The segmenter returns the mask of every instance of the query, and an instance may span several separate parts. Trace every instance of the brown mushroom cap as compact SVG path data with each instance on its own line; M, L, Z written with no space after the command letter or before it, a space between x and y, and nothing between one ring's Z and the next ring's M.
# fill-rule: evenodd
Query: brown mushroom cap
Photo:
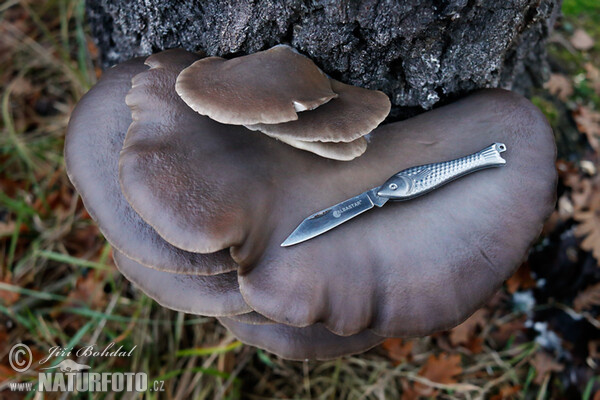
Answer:
M250 266L240 272L240 289L247 302L258 312L276 321L302 326L321 321L335 333L347 335L369 328L381 336L415 336L428 334L457 325L483 304L519 266L555 203L555 147L551 129L543 115L525 99L515 94L499 90L485 90L452 104L403 122L387 125L375 130L366 155L349 164L358 167L349 173L357 179L349 184L353 189L339 185L334 189L314 173L306 181L289 183L301 193L308 193L299 212L288 203L288 211L273 209L279 220L265 249L256 255L249 251L244 256L258 261L250 263L233 253L240 263ZM472 174L425 196L408 202L388 203L382 208L371 211L319 237L286 249L278 246L304 217L383 182L394 173L411 166L457 158L480 149L495 141L504 142L509 150L504 153L507 163L504 167ZM286 200L277 199L277 204L284 204ZM322 168L320 174L330 173Z
M298 119L290 122L278 124L264 124L248 125L248 129L259 130L268 135L283 140L287 138L308 142L351 142L367 134L377 127L388 115L391 105L388 97L382 92L349 85L330 79L331 87L338 97L312 111L299 114Z
M556 177L554 137L546 119L527 99L504 90L483 90L459 101L402 122L382 126L373 132L369 147L362 157L343 164L298 151L261 135L250 135L242 128L224 127L167 101L153 100L148 113L162 116L147 125L147 137L162 145L128 146L121 155L121 177L129 202L169 240L194 251L213 251L233 246L230 253L241 268L240 289L247 303L260 314L275 321L302 327L320 322L339 335L352 335L369 327L380 336L424 335L458 324L484 303L517 267L554 206ZM312 240L285 249L279 245L306 216L379 185L399 171L412 166L453 159L479 150L494 142L506 143L506 166L470 174L423 197L406 202L390 202ZM172 113L178 114L176 135L169 129Z
M298 149L305 150L323 157L340 161L350 161L363 154L367 148L367 141L363 136L353 141L349 142L328 142L306 141L281 137L279 140Z
M164 271L203 274L214 274L235 270L237 267L226 251L209 255L193 254L174 247L161 238L149 225L145 223L126 201L122 194L118 179L118 166L119 154L128 128L131 122L131 111L125 103L125 97L131 86L131 79L137 74L147 69L142 60L138 58L121 64L106 71L98 82L80 101L73 112L68 126L65 144L65 160L68 174L75 187L80 194L89 213L97 222L100 229L110 243L130 258L148 266ZM176 59L184 53L190 58L190 53L173 50L165 53Z
M261 325L246 324L226 317L222 317L218 320L242 342L268 351L286 359L295 360L306 360L310 359L323 360L333 359L342 356L363 352L382 342L385 339L369 331L365 331L355 335L345 337L336 335L327 330L321 323L302 328L297 328L281 324Z
M224 176L217 169L206 174L194 170L196 164L204 166L204 161L222 153L221 162L228 162L229 157L235 157L237 141L232 148L228 142L232 133L237 137L244 135L246 143L253 143L258 137L276 147L289 147L263 135L253 134L243 127L221 124L190 109L174 91L175 78L185 66L173 60L172 55L161 52L151 56L145 61L152 68L135 76L133 86L127 97L127 102L131 108L134 121L129 127L119 161L121 188L128 201L144 220L150 223L160 235L179 248L196 253L211 253L227 248L223 243L239 241L243 232L230 229L235 221L240 219L244 211L237 210L237 206L254 193L239 192L227 197L215 193L188 191L193 188L193 181L199 178L215 188L211 183L231 181L234 186L236 176L243 177L228 168L223 170ZM254 154L248 165L252 169L254 165L260 165L260 159L266 157L270 149L266 148ZM208 217L212 225L205 230L197 230L197 222ZM205 141L204 132L209 133L216 141ZM247 206L254 207L257 203L251 200ZM228 210L235 211L231 215Z
M176 90L184 101L195 111L216 121L227 124L243 125L263 123L274 124L296 120L298 111L311 110L338 96L332 90L328 79L318 67L309 59L301 55L288 46L280 45L267 50L229 60L218 57L205 58L196 62L181 72L177 79Z
M208 276L179 274L160 271L146 267L128 258L121 253L115 250L113 256L118 269L126 278L137 286L147 295L163 306L182 312L208 316L229 316L244 313L248 313L252 311L242 298L237 281L237 273L233 271L217 275Z

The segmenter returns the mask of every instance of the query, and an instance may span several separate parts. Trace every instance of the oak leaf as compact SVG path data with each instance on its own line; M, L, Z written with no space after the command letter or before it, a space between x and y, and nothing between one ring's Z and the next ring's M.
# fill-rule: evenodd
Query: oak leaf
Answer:
M79 277L77 280L75 290L69 293L68 300L71 304L84 303L88 304L95 308L102 308L106 303L106 294L104 291L104 282L103 280L104 274L100 273L97 274L93 273L89 273L84 277Z
M536 286L536 282L533 278L529 266L525 263L519 267L515 273L506 281L507 289L508 293L514 294L518 290L525 290L533 288Z
M584 64L584 68L586 71L586 77L591 83L591 85L596 93L600 95L600 70L593 65L594 64L588 62L588 63Z
M582 29L576 29L573 34L570 40L571 43L575 49L584 51L589 50L594 46L594 41L592 37L588 33Z
M0 289L0 304L3 304L5 306L10 306L16 302L20 298L20 294L16 292L9 291ZM1 279L0 278L0 282L5 283L12 285L14 285L14 284L11 279L7 276L5 278Z
M600 152L600 113L592 110L584 106L580 106L573 112L573 116L579 131L585 135L590 145L596 152Z
M560 372L564 369L563 365L555 361L555 359L548 354L542 351L543 352L538 352L530 363L535 368L536 372L536 376L534 379L534 383L541 385L548 374L555 372Z
M562 101L566 101L574 92L573 87L571 82L565 75L561 74L551 74L549 80L543 85L551 94L556 96Z
M382 344L383 349L387 352L388 357L393 361L396 366L403 362L410 361L412 357L412 350L414 345L414 341L397 338L387 338Z
M423 377L432 382L444 384L452 384L457 382L456 376L462 374L461 359L459 354L451 355L443 353L438 356L430 355L425 364L419 372L419 376ZM439 391L433 387L421 382L415 382L412 384L406 381L402 381L403 392L402 395L402 400L415 400L424 397L430 397L435 398Z
M477 311L461 324L457 326L450 331L449 339L453 346L464 345L469 344L473 340L478 328L485 326L487 319L487 312L484 308Z
M461 356L458 354L451 355L443 353L437 357L434 355L430 355L426 363L419 372L420 375L436 383L449 384L455 383L458 381L454 378L462 373L461 360Z
M510 386L504 386L500 388L499 393L491 397L490 400L499 400L516 398L521 394L522 388L520 385Z
M580 246L583 250L591 252L595 259L600 262L600 208L586 211L579 211L574 214L575 220L579 222L579 223L574 232L576 236L584 238Z
M600 283L589 286L582 291L578 293L573 302L573 307L576 311L580 312L580 311L592 308L594 306L600 306Z

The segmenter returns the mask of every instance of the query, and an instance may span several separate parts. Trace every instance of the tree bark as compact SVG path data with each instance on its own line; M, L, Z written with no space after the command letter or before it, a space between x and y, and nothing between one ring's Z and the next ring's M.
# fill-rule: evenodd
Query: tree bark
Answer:
M503 87L523 93L534 84L539 84L547 74L545 43L560 7L560 0L405 0L348 0L236 1L216 0L212 1L190 0L177 1L157 0L94 0L87 3L88 19L105 67L130 58L176 47L223 57L253 53L280 43L288 43L310 57L329 75L344 82L385 92L392 101L394 119L402 118L474 89L485 87Z

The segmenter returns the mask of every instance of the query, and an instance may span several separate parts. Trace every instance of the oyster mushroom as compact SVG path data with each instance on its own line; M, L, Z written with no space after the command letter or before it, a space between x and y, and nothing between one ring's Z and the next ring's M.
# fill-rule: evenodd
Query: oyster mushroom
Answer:
M260 325L247 324L225 317L220 317L219 321L237 337L242 342L264 349L281 357L292 360L304 360L308 359L325 360L363 352L382 342L385 339L369 331L365 331L351 336L339 336L332 333L321 324L316 324L302 328L296 328L282 324Z
M251 313L252 309L245 303L240 293L237 281L237 273L233 271L221 274L208 276L171 273L148 268L128 258L115 249L113 256L116 265L120 272L130 281L140 288L143 292L163 306L179 311L207 316L229 316L240 314ZM260 317L254 316L254 318L246 318L259 321Z
M369 133L379 125L387 116L390 110L391 104L388 97L382 92L349 85L330 79L331 87L339 96L312 111L300 113L297 120L278 124L265 124L245 125L252 130L259 130L268 135L281 140L290 139L307 142L351 142L361 138Z
M363 154L368 144L363 137L379 125L389 113L390 101L384 93L344 84L332 79L327 79L314 63L288 46L280 45L268 50L230 60L214 57L199 60L183 70L176 79L176 90L187 105L199 113L222 123L247 126L250 130L257 130L299 149L305 150L327 158L343 161L349 161Z
M148 57L148 70L137 60L110 70L77 108L67 136L66 150L69 172L92 215L121 254L114 252L118 264L143 290L166 306L186 311L222 315L221 321L241 340L292 359L324 359L366 350L386 337L424 335L456 325L486 301L519 264L553 206L556 180L554 165L555 149L551 131L542 114L523 97L501 90L483 90L454 103L403 122L385 125L374 130L364 156L347 163L339 163L298 150L241 126L223 125L191 110L174 90L179 72L196 60L197 56L178 50ZM496 141L507 143L506 167L470 175L421 198L404 203L392 203L353 220L320 237L285 249L279 244L308 215L380 184L393 174L410 166L458 158ZM123 140L130 117L124 99L129 80L135 75L134 86L127 98L134 120ZM203 296L212 293L226 303L203 301ZM119 176L123 198L116 175L116 161L121 144ZM179 293L195 295L187 305ZM239 263L237 287L233 279ZM130 244L139 245L149 256Z
M331 142L309 141L298 140L285 137L281 137L279 140L296 148L310 152L326 158L341 161L350 161L362 155L366 150L368 144L366 139L362 137L359 138L350 142Z
M187 105L197 112L219 122L226 124L242 125L263 123L274 124L292 121L298 118L297 112L314 109L336 97L326 76L310 59L301 55L288 46L280 45L268 50L229 60L218 57L208 57L195 62L180 73L176 83L176 90Z
M166 87L151 91L155 98L135 105L154 117L144 124L144 141L129 130L120 162L120 177L125 195L136 210L170 242L189 251L205 252L231 248L231 255L241 267L239 281L243 297L255 311L276 322L302 327L320 322L337 335L352 335L369 328L380 336L426 335L458 324L483 304L519 265L553 207L556 179L554 164L555 147L551 130L543 115L523 97L503 90L483 90L456 102L411 119L376 128L364 156L347 163L335 163L294 149L260 135L249 135L243 127L219 125L175 102ZM353 220L320 237L289 248L278 246L307 215L383 183L390 175L411 166L457 158L478 150L496 141L507 144L506 167L470 175L421 198L403 203L390 204ZM178 116L174 130L172 114ZM176 75L175 69L161 73ZM151 212L162 208L160 215Z
M97 222L101 231L113 246L128 257L145 265L163 271L196 274L216 274L234 270L238 267L230 258L227 251L206 255L190 253L173 246L160 237L149 225L145 223L127 202L122 194L118 178L118 165L119 155L128 128L131 123L131 112L125 102L125 97L131 86L131 79L139 73L147 69L142 58L137 58L107 70L99 81L79 102L73 112L68 127L65 142L65 159L68 176L80 195L89 213ZM180 56L186 58L186 65L196 60L198 56L179 50L166 51L175 63Z

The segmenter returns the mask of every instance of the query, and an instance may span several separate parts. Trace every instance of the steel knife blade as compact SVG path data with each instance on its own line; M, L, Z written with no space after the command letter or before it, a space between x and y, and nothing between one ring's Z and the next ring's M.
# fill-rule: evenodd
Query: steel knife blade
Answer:
M280 246L284 247L291 246L313 238L331 230L349 220L375 207L382 207L389 200L402 201L409 200L427 193L465 175L487 168L496 167L505 165L506 161L500 154L508 148L502 143L496 143L468 156L448 161L423 165L409 168L401 171L389 178L384 184L311 215L301 222L298 226L285 240Z

